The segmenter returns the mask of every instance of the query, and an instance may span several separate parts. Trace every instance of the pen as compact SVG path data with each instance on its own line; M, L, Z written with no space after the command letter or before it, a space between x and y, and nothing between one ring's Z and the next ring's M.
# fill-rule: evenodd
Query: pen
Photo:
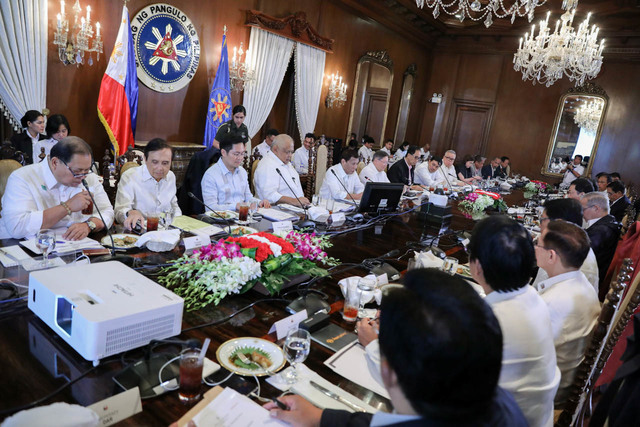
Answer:
M276 398L273 398L272 400L278 407L279 408L283 410L288 410L290 409L287 405Z

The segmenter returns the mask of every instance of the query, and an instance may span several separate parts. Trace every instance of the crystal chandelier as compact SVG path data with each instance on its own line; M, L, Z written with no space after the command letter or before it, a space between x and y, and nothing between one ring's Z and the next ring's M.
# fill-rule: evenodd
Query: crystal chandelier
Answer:
M520 17L527 16L530 23L533 19L534 13L536 7L545 4L547 0L513 0L513 3L509 6L502 0L488 0L486 3L479 0L452 0L448 3L444 0L416 0L417 6L422 9L426 4L428 8L433 8L433 16L436 20L442 11L449 15L454 16L463 22L466 17L474 21L479 21L484 20L484 24L487 28L491 26L494 18L510 18L512 25L516 17ZM579 0L564 0L562 6L563 10L574 10Z
M604 105L604 101L598 98L579 107L574 116L575 123L583 130L590 134L595 135L600 121Z
M342 77L337 73L327 77L330 79L329 84L329 89L325 100L325 104L327 108L339 108L343 106L347 99L346 93L347 85L344 83L342 83Z
M96 52L97 60L99 61L100 54L103 53L103 44L100 33L100 23L96 22L96 29L95 38L92 24L91 23L91 6L86 6L86 18L81 16L82 10L78 0L76 0L72 10L74 14L73 26L69 35L69 22L65 13L65 0L60 0L60 12L57 16L57 23L56 30L54 34L54 43L58 48L59 58L65 65L74 64L79 65L84 63L85 57L85 53L88 53L88 64L93 66L93 60L90 52ZM90 48L90 42L93 37L93 41Z
M249 50L245 51L243 49L243 42L240 43L240 48L234 47L232 60L229 69L230 86L232 91L238 92L242 91L255 80L255 73L249 64ZM241 60L244 54L245 60Z
M597 38L599 29L595 24L589 29L590 12L576 32L572 26L575 10L562 14L561 20L556 22L555 30L552 34L548 25L550 12L545 20L540 22L539 33L535 36L535 25L532 26L531 33L527 33L520 41L519 47L513 58L514 70L523 72L523 80L531 80L535 86L537 81L549 87L564 75L577 86L583 85L586 79L594 79L600 71L603 59L602 54L604 43L603 38L598 45Z

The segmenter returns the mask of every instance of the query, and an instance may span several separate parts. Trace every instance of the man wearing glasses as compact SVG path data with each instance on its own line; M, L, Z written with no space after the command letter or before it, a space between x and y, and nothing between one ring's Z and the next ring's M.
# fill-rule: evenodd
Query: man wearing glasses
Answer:
M261 201L253 197L249 188L248 175L242 166L246 153L244 141L241 135L230 133L220 141L221 159L206 170L201 182L204 204L213 209L222 211L224 210L237 211L241 202L259 203L260 207L270 207L270 203L266 200Z
M455 169L454 164L456 157L456 152L453 150L446 151L444 156L442 165L438 168L438 176L436 177L436 181L445 183L445 185L450 187L454 185L463 185L465 184L457 179L457 174Z
M113 209L103 188L96 175L91 173L92 151L89 145L83 140L77 137L66 137L51 148L49 158L45 161L20 168L10 175L2 201L2 210L0 214L0 238L10 238L19 239L35 235L40 229L53 228L66 228L62 238L70 240L78 240L86 237L91 233L112 225L114 216ZM89 195L82 186L82 180L86 181L107 224L101 221L94 206L92 214L83 214L82 210L90 206L91 200Z
M176 191L176 179L174 173L170 170L172 159L173 149L164 139L154 138L148 142L144 150L145 162L143 166L130 168L123 173L119 182L115 203L115 215L116 221L123 224L126 229L134 229L138 223L142 224L146 216L172 211L177 216L182 214L177 202Z

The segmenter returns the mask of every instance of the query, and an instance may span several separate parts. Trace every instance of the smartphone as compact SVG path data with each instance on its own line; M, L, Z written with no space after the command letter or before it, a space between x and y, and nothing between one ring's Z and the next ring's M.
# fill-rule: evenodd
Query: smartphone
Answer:
M235 374L227 380L219 385L222 387L229 387L241 394L248 395L253 392L256 392L258 388L256 381L253 377L246 379L243 377ZM223 368L205 378L207 381L216 383L222 380L229 375L229 371Z

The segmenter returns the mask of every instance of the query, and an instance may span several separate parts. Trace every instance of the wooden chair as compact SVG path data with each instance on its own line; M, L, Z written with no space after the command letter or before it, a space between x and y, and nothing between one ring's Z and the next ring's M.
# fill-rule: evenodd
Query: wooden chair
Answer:
M7 140L2 143L2 147L0 149L0 159L4 160L9 159L14 160L23 165L25 164L24 153L15 149L11 142Z
M362 170L366 165L364 161L360 161L357 166L356 173L359 175Z
M307 192L310 200L314 194L318 194L324 180L328 168L330 167L329 162L329 148L325 145L321 144L314 150L315 160L315 169L308 179Z
M1 208L1 199L4 193L6 187L7 181L11 173L22 166L18 161L11 159L4 159L0 161L0 210Z
M638 286L640 275L637 275L621 303L621 297L633 271L631 259L625 259L618 275L612 283L599 316L585 348L585 357L578 367L574 381L569 390L568 397L563 409L555 412L555 427L582 426L586 413L591 411L591 399L594 385L604 365L640 300L640 290Z
M249 176L249 181L250 189L252 193L255 197L255 190L253 180L254 175L260 161L260 158L256 158L258 159L254 159L251 163L251 168Z

